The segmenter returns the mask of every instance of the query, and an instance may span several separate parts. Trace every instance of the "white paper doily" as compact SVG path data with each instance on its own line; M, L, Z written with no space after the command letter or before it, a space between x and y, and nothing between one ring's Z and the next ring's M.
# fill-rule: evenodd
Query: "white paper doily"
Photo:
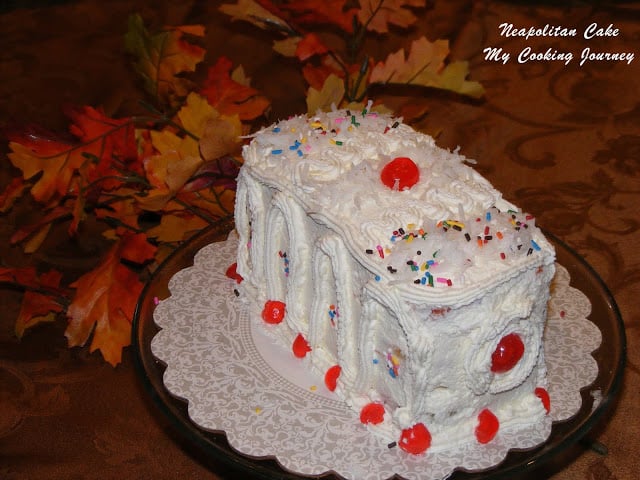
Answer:
M460 468L471 471L490 469L500 463L511 448L528 449L543 443L551 432L551 422L518 431L502 429L494 440L487 445L473 444L437 454L410 455L397 448L388 448L383 440L367 431L359 422L357 414L324 387L323 380L308 372L291 353L273 342L264 332L258 319L252 319L243 304L233 293L233 281L224 275L236 252L236 239L232 237L227 241L208 245L196 254L193 266L178 272L169 282L170 297L160 302L154 313L154 320L161 329L151 341L153 355L167 365L163 382L170 393L188 402L188 412L192 421L204 430L224 432L231 446L242 454L256 458L273 457L285 469L301 475L317 475L332 471L347 479L384 480L396 474L406 479L444 479ZM556 265L557 271L549 307L549 317L545 335L545 346L551 402L551 421L566 421L579 410L581 405L580 389L594 382L599 367L591 354L601 343L601 331L587 319L592 306L585 295L569 285L569 273L560 265Z

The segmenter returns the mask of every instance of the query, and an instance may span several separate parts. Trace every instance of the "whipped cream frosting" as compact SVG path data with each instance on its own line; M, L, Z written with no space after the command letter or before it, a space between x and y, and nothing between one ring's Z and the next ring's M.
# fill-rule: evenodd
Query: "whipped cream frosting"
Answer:
M316 221L328 225L348 239L346 247L385 282L410 286L421 284L434 288L426 294L446 299L453 291L465 289L474 284L490 283L496 276L532 262L530 256L553 251L535 224L535 218L522 213L484 178L468 165L466 156L437 147L432 137L417 132L397 118L365 109L361 111L336 110L311 116L295 116L258 131L244 153L245 165L255 178L266 180L301 201L305 209ZM380 179L381 169L395 157L409 157L417 166L421 175L418 184L400 191L387 187ZM407 295L423 295L410 287ZM415 263L407 268L406 261Z
M398 118L370 111L370 105L360 111L336 110L282 120L256 133L244 150L244 164L239 175L235 215L239 239L237 271L244 279L240 287L242 296L267 323L266 330L293 352L292 361L302 361L321 374L331 375L331 386L361 417L368 428L409 452L440 451L465 442L491 440L501 427L535 424L546 417L543 394L547 379L542 342L550 280L554 273L554 251L530 215L522 212L471 167L465 156L438 147L432 138L412 129ZM277 306L277 321L268 309Z

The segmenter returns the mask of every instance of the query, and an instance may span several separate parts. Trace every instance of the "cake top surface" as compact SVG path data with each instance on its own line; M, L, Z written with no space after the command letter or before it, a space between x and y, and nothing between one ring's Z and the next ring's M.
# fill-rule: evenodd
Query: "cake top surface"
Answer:
M540 254L553 258L553 249L536 226L535 219L505 200L489 182L468 165L465 157L437 146L432 137L418 132L391 115L376 113L366 108L360 111L335 110L310 116L296 116L278 122L257 132L244 151L245 167L255 177L267 184L274 185L296 198L314 219L341 232L353 255L375 272L378 281L410 286L456 289L535 262L540 263Z

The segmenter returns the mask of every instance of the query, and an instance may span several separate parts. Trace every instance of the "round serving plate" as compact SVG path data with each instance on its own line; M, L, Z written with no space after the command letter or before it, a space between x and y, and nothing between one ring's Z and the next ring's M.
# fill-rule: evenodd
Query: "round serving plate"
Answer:
M590 320L600 329L602 340L599 348L591 354L599 366L596 380L581 391L582 403L577 413L568 420L554 423L549 438L541 446L523 451L511 450L503 462L490 469L478 472L455 471L449 478L456 480L511 478L534 470L558 458L587 434L598 422L609 408L620 387L625 360L626 342L623 323L614 299L604 283L583 258L554 236L544 232L556 248L557 262L568 270L571 280L571 286L581 291L591 302ZM253 478L272 479L292 479L309 478L283 470L274 459L256 459L242 454L230 446L224 433L213 432L202 428L192 421L188 413L187 402L171 394L164 385L163 377L166 366L153 355L151 344L159 329L154 321L154 311L159 300L170 296L169 281L178 272L191 266L196 253L209 244L224 241L234 226L230 219L211 226L186 242L160 266L146 286L139 300L133 323L133 344L136 354L136 367L145 387L161 411L172 423L188 444L217 464L223 464ZM311 478L341 478L331 473Z

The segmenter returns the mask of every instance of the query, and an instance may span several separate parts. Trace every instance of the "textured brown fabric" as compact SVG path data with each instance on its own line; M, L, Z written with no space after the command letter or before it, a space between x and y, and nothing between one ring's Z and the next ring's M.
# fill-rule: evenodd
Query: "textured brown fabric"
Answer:
M505 196L537 216L539 224L565 241L587 259L614 293L625 322L628 338L628 362L623 387L614 410L590 434L608 449L606 456L578 445L531 478L622 480L637 478L640 468L640 346L638 342L640 277L640 58L627 62L588 62L580 67L580 53L586 46L596 51L640 53L640 2L510 2L435 1L419 22L430 38L450 38L455 58L469 59L473 78L482 82L488 92L483 102L462 102L439 96L418 99L430 108L420 126L425 132L439 132L438 143L451 149L461 145L464 155L478 160L478 168ZM133 368L131 351L126 351L123 363L115 369L84 349L67 349L63 335L64 325L51 325L36 329L18 343L13 334L13 324L20 308L20 292L2 289L0 297L0 479L236 478L189 446L184 444L152 404ZM216 11L218 2L167 1L69 1L59 6L15 10L0 15L0 124L13 125L34 122L55 130L67 127L61 108L66 103L104 106L109 114L134 111L139 94L123 53L122 40L129 12L140 12L152 26L204 23L209 63L222 54L243 65L256 86L273 100L272 119L304 110L304 83L291 67L272 53L268 36L247 26L230 22ZM41 251L29 257L7 244L14 227L36 217L38 210L23 206L0 218L3 265L50 265L73 276L89 268L107 245L98 239L76 243L67 239L63 230L51 238ZM579 30L577 37L528 39L500 36L499 25L505 22L522 27L560 25ZM516 56L526 45L537 51L573 52L575 58L567 65L560 61L518 62ZM591 23L619 28L619 36L585 40L580 33ZM400 35L371 43L383 56L401 45L405 37ZM506 64L485 59L484 48L500 47L512 57ZM12 173L6 160L2 162L2 186Z

